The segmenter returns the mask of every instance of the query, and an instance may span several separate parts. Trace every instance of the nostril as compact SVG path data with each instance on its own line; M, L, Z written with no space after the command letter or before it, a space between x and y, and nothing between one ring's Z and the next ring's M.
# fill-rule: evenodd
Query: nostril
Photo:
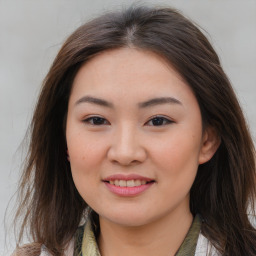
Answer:
M122 141L118 143L114 141L110 148L108 149L107 156L110 161L114 164L118 164L120 165L127 166L136 165L145 161L147 157L147 154L144 148L139 143L135 142L130 142L135 140L133 139L135 138L129 138L129 142L128 139L119 139Z

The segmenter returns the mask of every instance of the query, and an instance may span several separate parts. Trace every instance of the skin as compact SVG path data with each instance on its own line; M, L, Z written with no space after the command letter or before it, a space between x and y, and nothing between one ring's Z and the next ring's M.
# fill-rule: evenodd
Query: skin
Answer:
M98 240L100 251L103 256L123 255L174 255L185 237L193 218L189 208L189 192L195 178L198 166L211 158L217 149L218 141L213 130L209 128L202 130L202 119L198 103L191 89L171 65L154 53L128 48L121 48L104 52L93 58L81 67L74 80L68 107L66 135L69 157L73 178L76 186L83 199L99 214L101 231ZM120 196L110 191L104 181L108 176L117 174L128 175L133 173L154 180L148 189L134 196ZM148 100L170 96L172 100L150 104ZM102 105L88 96L109 102L109 106Z

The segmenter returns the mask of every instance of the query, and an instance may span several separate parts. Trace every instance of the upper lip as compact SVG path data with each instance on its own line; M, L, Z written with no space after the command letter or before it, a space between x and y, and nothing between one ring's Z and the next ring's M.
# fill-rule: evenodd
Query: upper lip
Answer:
M121 174L113 174L115 175L111 175L103 179L103 181L120 180L127 180L125 181L132 180L145 180L147 182L153 181L153 179L143 176L136 174L131 174L127 175Z

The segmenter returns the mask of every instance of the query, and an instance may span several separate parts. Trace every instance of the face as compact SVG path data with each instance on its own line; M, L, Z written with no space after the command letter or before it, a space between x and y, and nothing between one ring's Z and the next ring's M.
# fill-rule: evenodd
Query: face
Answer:
M66 131L66 136L70 162L74 182L80 194L87 203L99 214L100 218L120 225L133 226L145 225L163 218L168 218L175 214L181 214L189 212L189 192L195 178L199 164L205 162L210 158L204 152L207 137L202 130L202 124L201 115L197 100L190 88L176 71L164 60L153 53L134 49L124 48L104 52L95 57L81 67L74 80L68 107Z

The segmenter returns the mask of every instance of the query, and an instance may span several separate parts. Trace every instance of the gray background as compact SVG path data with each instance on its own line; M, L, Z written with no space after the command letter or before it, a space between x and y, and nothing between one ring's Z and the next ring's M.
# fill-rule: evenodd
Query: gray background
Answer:
M12 231L6 230L9 237L8 248L4 248L4 236L5 231L3 221L6 207L17 187L18 176L23 157L22 153L24 149L21 144L31 117L41 83L48 70L53 59L64 40L73 30L85 21L106 10L111 10L130 4L135 1L123 0L68 0L0 0L0 139L0 246L0 255L8 255L7 250L13 247ZM144 1L144 3L167 4L179 9L187 16L196 22L209 33L208 37L213 44L220 57L225 70L232 82L244 110L252 132L255 139L256 131L256 119L255 115L256 109L256 0L200 0L182 0L170 1ZM9 225L13 212L11 203L6 220Z

